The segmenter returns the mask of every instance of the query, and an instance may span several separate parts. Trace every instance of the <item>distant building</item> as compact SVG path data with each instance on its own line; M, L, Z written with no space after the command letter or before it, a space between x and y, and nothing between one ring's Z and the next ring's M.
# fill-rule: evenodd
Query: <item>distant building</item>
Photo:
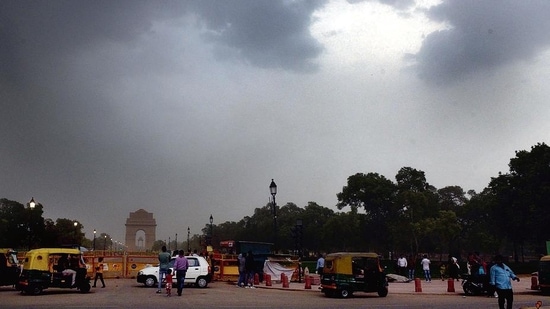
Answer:
M142 209L140 209L135 212L130 212L129 216L126 221L126 230L125 243L129 252L144 251L151 250L156 237L156 227L157 225L152 213L150 213Z

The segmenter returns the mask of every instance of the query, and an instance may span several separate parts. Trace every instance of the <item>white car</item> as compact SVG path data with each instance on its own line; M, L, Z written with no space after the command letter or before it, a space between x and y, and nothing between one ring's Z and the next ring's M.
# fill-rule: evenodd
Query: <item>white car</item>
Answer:
M185 283L186 285L191 284L198 286L200 288L206 288L211 279L211 268L205 258L200 256L186 256L188 263L188 268L186 274ZM137 282L145 285L149 287L157 287L159 278L159 269L158 265L144 268L139 271L137 277ZM177 279L174 272L173 266L175 259L175 257L170 260L170 269L172 270L174 287L177 282Z

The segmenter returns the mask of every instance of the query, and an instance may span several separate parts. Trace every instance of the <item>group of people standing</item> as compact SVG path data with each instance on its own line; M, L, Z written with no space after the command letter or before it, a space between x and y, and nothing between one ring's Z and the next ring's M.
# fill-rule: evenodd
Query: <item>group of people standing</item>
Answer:
M185 256L184 250L179 250L173 266L175 274L172 274L170 267L171 254L167 250L166 246L162 246L161 251L158 256L159 264L159 274L158 289L156 293L162 293L161 286L164 281L165 285L166 291L167 296L171 296L172 284L173 279L173 275L176 275L177 285L177 292L178 296L181 296L183 291L184 283L185 278L188 266L189 266L187 258Z
M521 281L507 265L503 263L503 255L495 255L492 265L489 265L477 254L469 254L467 265L469 274L475 276L487 276L489 286L492 286L498 297L498 304L500 309L511 309L513 305L513 292L510 280ZM453 280L459 280L460 272L460 267L457 257L449 256L447 263L441 262L440 269L441 279L449 278ZM397 266L398 274L406 277L411 280L414 280L415 258L411 255L407 258L402 254L397 261ZM431 277L430 266L431 262L427 256L424 254L420 262L427 282L431 282ZM493 291L490 291L489 296L493 296Z
M239 271L239 278L237 284L238 287L246 287L248 288L253 287L254 283L255 265L254 257L252 251L247 251L246 255L240 254L238 255Z

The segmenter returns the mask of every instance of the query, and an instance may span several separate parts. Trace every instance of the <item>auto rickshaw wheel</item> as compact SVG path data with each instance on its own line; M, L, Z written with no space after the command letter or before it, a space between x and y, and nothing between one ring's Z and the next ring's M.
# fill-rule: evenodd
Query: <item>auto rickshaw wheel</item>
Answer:
M37 295L41 294L43 290L41 285L31 285L26 289L26 293L30 295Z
M79 289L81 293L86 293L90 291L91 287L90 283L86 282L88 283L83 283L83 284L79 286Z
M382 287L384 288L380 288L379 292L378 290L378 295L381 297L386 297L388 294L388 287Z
M340 290L339 291L339 296L342 298L347 298L351 296L352 294L352 293L349 289L345 288L344 288Z

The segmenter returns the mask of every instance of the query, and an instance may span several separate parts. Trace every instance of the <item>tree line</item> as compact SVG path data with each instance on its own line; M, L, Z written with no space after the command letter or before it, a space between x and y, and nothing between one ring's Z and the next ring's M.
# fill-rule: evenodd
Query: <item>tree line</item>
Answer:
M236 222L229 221L211 226L207 223L202 230L202 235L193 235L189 244L185 241L167 244L174 248L195 249L211 242L214 246L223 240L240 240L274 242L279 252L309 254L340 251L373 251L384 255L405 253L410 254L429 253L444 256L476 251L488 254L503 253L514 256L516 261L546 253L546 242L550 237L550 230L543 229L550 218L547 204L550 199L550 147L540 142L527 150L517 151L509 164L509 171L491 178L488 186L478 193L472 190L466 192L459 186L449 186L439 189L429 184L423 171L410 167L402 167L397 173L393 181L375 172L359 173L349 176L341 191L336 194L338 211L310 202L302 208L291 202L277 208L277 234L275 235L274 205L270 203L254 209L253 213ZM92 239L85 237L81 225L74 225L75 220L63 219L42 219L42 205L38 204L33 210L17 202L0 199L0 247L12 247L17 248L54 246L64 243L78 243L88 248L92 248ZM105 246L112 248L111 238L102 232L96 239L96 249L100 250ZM167 242L159 240L154 244L158 247Z

